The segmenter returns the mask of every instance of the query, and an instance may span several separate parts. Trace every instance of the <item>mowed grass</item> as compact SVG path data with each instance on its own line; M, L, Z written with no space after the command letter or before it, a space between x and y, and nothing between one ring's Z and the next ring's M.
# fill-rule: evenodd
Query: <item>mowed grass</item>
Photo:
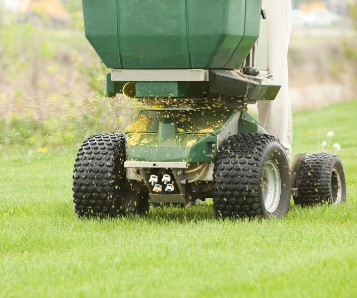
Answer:
M76 150L31 154L15 149L4 152L0 158L0 297L357 297L357 253L356 230L357 198L357 122L356 117L357 101L352 101L317 110L299 113L294 116L294 151L316 152L327 131L332 130L336 133L331 143L338 143L343 147L339 154L344 162L348 186L348 198L346 204L338 206L322 206L304 209L292 205L290 213L283 219L243 221L216 221L211 204L182 209L176 208L151 209L147 218L122 218L111 220L78 220L73 210L71 194L71 176Z

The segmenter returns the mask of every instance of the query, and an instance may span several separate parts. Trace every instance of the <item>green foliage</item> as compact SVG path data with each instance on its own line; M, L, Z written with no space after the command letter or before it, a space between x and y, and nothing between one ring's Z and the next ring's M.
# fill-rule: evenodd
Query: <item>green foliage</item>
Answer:
M80 0L70 0L72 1L67 1L65 2L65 6L69 12L71 16L71 21L69 25L72 28L83 30L84 29L83 22L82 3L82 1Z
M60 109L49 116L43 119L43 122L39 122L35 114L11 114L9 121L9 128L4 135L8 137L8 142L6 143L4 137L0 137L0 145L26 145L35 148L46 146L55 147L64 147L79 143L84 139L94 134L106 132L117 132L124 129L125 119L122 114L124 110L127 117L135 112L135 108L130 108L130 104L126 101L122 102L117 99L102 98L88 99L76 104L69 99L63 101ZM5 120L0 119L0 131L6 130L6 125Z
M101 98L103 94L105 68L100 62L96 54L90 47L81 31L71 29L67 30L36 25L29 23L18 23L10 19L0 29L0 67L3 71L0 83L0 105L5 108L0 110L0 145L23 144L34 146L55 146L72 144L80 141L91 134L106 131L118 131L123 129L124 123L132 112L128 111L124 117L120 114L122 108L118 100L108 100Z
M11 141L7 143L14 143L15 139L17 144L33 143L34 136L36 139L37 137L39 127L38 123L35 117L29 115L23 120L20 115L12 114L9 120L11 124L10 130L0 136L0 145L5 143L4 136L11 136L10 140ZM3 131L5 130L5 122L0 120L0 130Z
M343 43L343 47L345 55L345 56L349 62L348 67L353 70L357 76L357 43L356 39L357 35L357 3L354 3L350 5L350 11L352 23L356 33L354 38L349 37L349 38L344 40Z
M354 28L357 30L357 3L352 3L354 4L351 4L350 8L350 12L352 19Z
M0 27L2 26L4 22L4 18L5 14L4 8L2 3L0 3Z
M95 59L91 61L89 62L91 63L83 64L83 63L79 66L79 70L83 76L85 76L88 80L88 85L89 89L97 94L97 96L104 96L104 84L105 76L108 71L108 70L104 64L99 61L99 59Z
M19 78L23 74L25 69L32 67L35 59L37 58L44 59L53 58L53 52L49 45L49 42L43 37L43 31L37 30L31 23L21 24L14 22L4 24L0 29L1 39L0 49L5 59L1 59L2 67L5 71L6 78L11 79ZM32 47L29 47L30 43Z

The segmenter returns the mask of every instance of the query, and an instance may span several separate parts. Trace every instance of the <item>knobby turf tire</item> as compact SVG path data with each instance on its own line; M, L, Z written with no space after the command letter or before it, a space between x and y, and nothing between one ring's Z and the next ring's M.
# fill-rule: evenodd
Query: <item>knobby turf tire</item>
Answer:
M75 211L79 217L109 217L124 216L133 213L146 214L149 208L148 195L144 193L134 193L129 184L126 180L124 164L125 158L125 135L121 134L102 134L93 136L84 141L78 152L74 167L73 180L73 199Z
M248 134L239 134L230 137L224 141L215 161L213 187L213 196L215 213L218 218L249 218L258 217L263 218L276 217L280 217L288 213L290 207L291 189L289 164L284 149L277 139L270 135ZM278 204L270 213L265 203L266 193L264 190L264 170L266 166L273 163L280 177L279 178L280 196L276 196Z
M337 155L329 153L313 153L315 154L307 155L302 161L298 172L297 185L298 191L296 195L294 195L294 200L295 204L303 206L309 206L326 203L331 204L335 204L344 203L346 200L346 184L345 175L342 163L340 159Z

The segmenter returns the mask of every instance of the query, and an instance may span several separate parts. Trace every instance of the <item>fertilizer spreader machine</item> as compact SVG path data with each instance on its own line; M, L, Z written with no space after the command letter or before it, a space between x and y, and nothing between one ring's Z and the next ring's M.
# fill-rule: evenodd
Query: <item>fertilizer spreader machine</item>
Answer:
M83 142L76 159L73 178L74 206L79 217L108 217L147 213L151 203L187 205L199 199L213 198L213 207L218 218L271 217L283 216L289 211L291 194L296 204L307 205L326 203L335 204L346 201L345 177L341 161L336 155L328 153L298 154L291 170L284 148L274 136L269 135L247 111L247 106L261 100L274 100L280 89L267 69L267 39L265 14L259 0L83 0L86 37L110 71L106 81L106 94L120 101L120 93L146 105L123 133L111 133L92 136Z

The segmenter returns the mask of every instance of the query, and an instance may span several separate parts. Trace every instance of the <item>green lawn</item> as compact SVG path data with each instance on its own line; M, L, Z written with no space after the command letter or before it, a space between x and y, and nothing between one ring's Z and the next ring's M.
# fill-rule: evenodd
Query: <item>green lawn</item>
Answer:
M342 148L339 154L344 162L348 184L348 196L346 204L339 206L323 206L307 209L292 206L290 213L285 218L266 221L216 221L210 204L183 210L174 208L153 209L147 218L135 218L108 220L80 220L76 218L71 201L71 175L76 150L71 148L64 152L51 152L43 154L25 152L14 148L3 152L0 159L0 297L237 297L357 297L357 258L356 225L357 203L357 100L317 110L299 113L294 116L294 151L319 152L319 146L328 131L333 130L336 135L331 142L340 144Z

